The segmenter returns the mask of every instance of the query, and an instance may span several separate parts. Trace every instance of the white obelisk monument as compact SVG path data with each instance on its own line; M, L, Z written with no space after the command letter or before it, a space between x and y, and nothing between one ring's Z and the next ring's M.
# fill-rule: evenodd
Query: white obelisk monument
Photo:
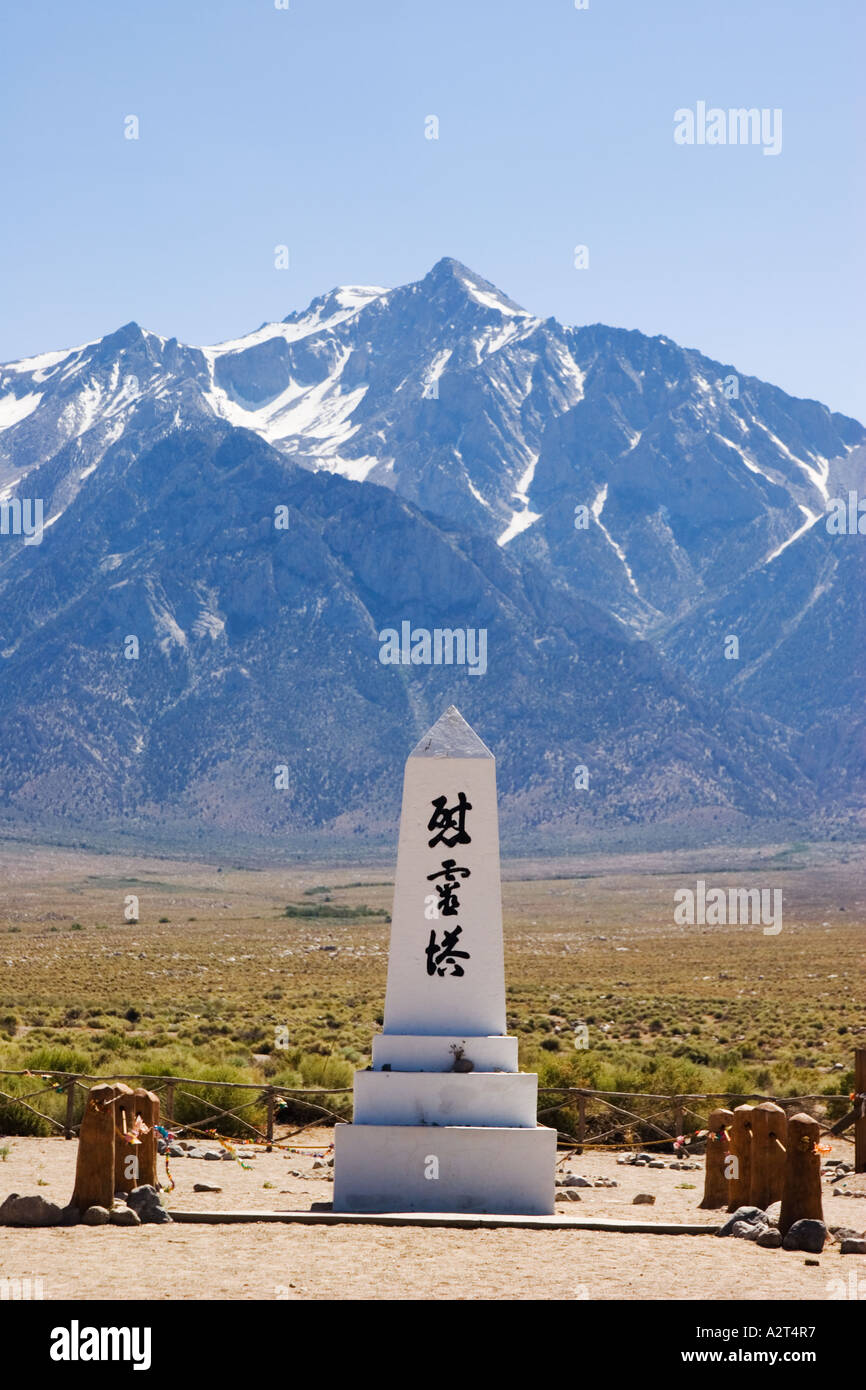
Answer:
M505 998L495 766L494 757L452 705L421 740L408 759L405 772L383 1032L374 1038L372 1068L354 1074L354 1124L336 1126L333 1210L343 1212L464 1212L509 1214L553 1214L556 1131L536 1124L537 1076L517 1071L517 1039L505 1035Z

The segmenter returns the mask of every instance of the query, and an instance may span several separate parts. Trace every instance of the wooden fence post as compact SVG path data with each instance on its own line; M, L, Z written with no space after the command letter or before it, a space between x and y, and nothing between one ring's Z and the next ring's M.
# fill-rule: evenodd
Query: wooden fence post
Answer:
M855 1096L854 1100L855 1114L855 1172L866 1172L866 1048L856 1048L855 1053Z
M752 1138L751 1125L752 1105L742 1104L734 1109L730 1129L729 1152L726 1158L726 1167L728 1171L728 1210L733 1211L741 1206L749 1204L751 1187L751 1146Z
M724 1207L728 1201L728 1181L725 1174L725 1160L729 1152L730 1137L727 1129L733 1120L733 1112L725 1108L720 1108L712 1111L708 1119L708 1130L706 1148L704 1196L699 1206L705 1209L714 1209Z
M763 1210L782 1198L786 1163L785 1143L787 1135L787 1119L784 1111L773 1102L763 1102L753 1109L751 1119L752 1131L750 1190L750 1204Z
M174 1118L174 1108L175 1082L172 1080L167 1083L165 1090L166 1103L165 1110L165 1114L166 1124L170 1126L173 1122Z
M111 1210L114 1193L115 1089L112 1085L94 1086L89 1093L80 1129L74 1192L70 1204L82 1213L96 1204Z
M818 1121L803 1113L790 1117L788 1124L788 1139L784 1186L779 1224L779 1229L783 1238L794 1222L803 1219L823 1220L821 1181L821 1156L817 1148L820 1132Z
M267 1140L266 1151L270 1152L272 1149L274 1134L275 1094L272 1087L268 1087L266 1093L266 1134Z
M157 1162L158 1156L156 1126L160 1121L160 1102L156 1094L144 1088L139 1088L134 1091L136 1116L147 1128L147 1132L140 1135L140 1144L136 1149L138 1156L138 1185L148 1185L157 1186Z
M144 1088L132 1089L119 1082L116 1087L118 1098L115 1104L116 1115L115 1156L115 1191L125 1193L140 1185L157 1185L157 1145L154 1125L159 1123L159 1101L156 1095ZM131 1137L127 1141L124 1137L125 1133Z
M581 1094L578 1098L578 1139L581 1144L585 1142L586 1128L586 1097Z
M116 1099L113 1107L115 1119L114 1178L113 1193L127 1193L138 1185L137 1171L138 1167L137 1156L138 1146L130 1142L133 1132L135 1117L135 1094L132 1088L122 1082L117 1082L114 1087ZM130 1140L126 1139L126 1135L130 1135Z
M68 1081L66 1089L66 1107L64 1133L64 1137L68 1140L73 1138L74 1106L76 1080L73 1078Z

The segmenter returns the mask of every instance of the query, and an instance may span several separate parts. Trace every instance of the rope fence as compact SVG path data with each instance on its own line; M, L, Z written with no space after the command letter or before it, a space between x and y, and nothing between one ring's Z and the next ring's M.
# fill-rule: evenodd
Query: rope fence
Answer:
M50 1084L23 1096L0 1090L0 1101L15 1106L20 1105L71 1139L80 1131L81 1121L75 1121L77 1090L86 1095L92 1085L122 1081L144 1083L161 1098L163 1116L176 1134L191 1132L207 1133L203 1123L229 1118L252 1136L251 1142L261 1142L272 1148L278 1099L285 1097L317 1114L298 1127L298 1132L315 1124L345 1118L328 1107L304 1097L351 1094L352 1087L291 1087L139 1073L114 1074L102 1076L80 1073L0 1069L0 1077L37 1077ZM183 1087L256 1092L251 1099L230 1107L219 1106ZM51 1093L64 1093L66 1098L65 1118L62 1122L29 1103L32 1099ZM178 1124L175 1119L175 1102L182 1097L204 1108L206 1113L187 1124ZM264 1104L267 1124L261 1129L242 1116L240 1112Z
M684 1149L687 1142L705 1135L709 1125L709 1114L720 1103L745 1104L771 1102L800 1111L810 1107L821 1110L821 1132L854 1143L844 1132L858 1117L857 1107L832 1124L822 1123L828 1109L846 1105L849 1098L839 1093L828 1093L774 1097L759 1092L667 1094L612 1091L565 1087L539 1087L539 1096L560 1097L556 1102L539 1106L538 1119L556 1115L560 1143L575 1148L645 1149L672 1144L675 1149ZM660 1106L642 1114L618 1102L661 1102ZM577 1109L575 1132L566 1132L563 1123L566 1112ZM644 1133L640 1141L622 1137L636 1131ZM609 1127L599 1130L596 1124L609 1121ZM588 1105L595 1106L595 1115L588 1115ZM647 1130L655 1137L645 1138ZM700 1111L692 1103L703 1105Z
M352 1094L352 1087L297 1087L138 1073L97 1076L81 1073L0 1069L0 1077L32 1077L48 1084L20 1096L0 1089L0 1101L22 1107L71 1139L79 1132L81 1121L75 1119L77 1092L87 1093L91 1085L121 1081L143 1083L160 1096L163 1118L175 1133L215 1133L214 1124L228 1119L250 1137L248 1142L264 1144L269 1150L275 1146L274 1131L279 1100L311 1111L310 1116L291 1133L298 1133L312 1126L346 1119L321 1101L324 1097ZM561 1123L556 1123L561 1143L573 1146L636 1148L671 1144L707 1129L707 1113L719 1102L748 1103L774 1101L782 1107L822 1106L821 1121L833 1102L844 1104L847 1098L839 1093L774 1097L759 1093L654 1094L562 1086L539 1088L539 1121L553 1114L560 1121L569 1119L576 1133L566 1132ZM256 1093L248 1100L224 1107L185 1087ZM46 1094L66 1095L64 1120L59 1120L30 1103ZM206 1110L187 1124L178 1124L175 1114L176 1101L181 1098ZM857 1104L854 1110L821 1130L847 1140L844 1130L858 1117ZM264 1105L266 1123L262 1129L240 1113ZM645 1114L622 1103L659 1102L657 1106ZM637 1132L654 1136L636 1141L629 1137ZM576 1115L563 1115L576 1109Z

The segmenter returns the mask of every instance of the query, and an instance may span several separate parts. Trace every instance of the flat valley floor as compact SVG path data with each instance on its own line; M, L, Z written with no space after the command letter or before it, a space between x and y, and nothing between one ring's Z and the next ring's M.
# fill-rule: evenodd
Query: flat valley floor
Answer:
M545 1086L584 1083L602 1089L680 1091L728 1090L759 1077L766 1094L801 1095L844 1089L856 1042L865 1044L863 972L866 877L862 847L789 845L677 855L591 856L504 864L508 1028L521 1039L521 1066L540 1070ZM336 869L320 865L257 869L6 844L0 847L0 1068L15 1069L53 1069L108 1075L160 1069L187 1076L194 1064L210 1067L210 1078L334 1087L333 1106L356 1066L366 1066L384 997L392 866ZM866 1293L866 1260L828 1245L815 1266L802 1255L714 1237L591 1232L280 1225L19 1230L0 1227L0 1278L42 1278L45 1298L262 1299L711 1299L800 1300L838 1298L855 1270ZM238 1163L174 1159L168 1209L303 1210L330 1200L332 1185L309 1154L275 1150ZM621 1167L610 1140L562 1163L562 1171L617 1179L617 1188L580 1188L580 1203L557 1202L557 1211L583 1217L716 1222L716 1213L698 1211L703 1172ZM699 878L711 885L782 888L785 923L776 937L751 926L674 926L673 893ZM71 1197L77 1145L62 1138L0 1137L0 1193L38 1193L64 1204ZM863 1231L866 1200L832 1196L826 1186L825 1219ZM280 1125L276 1140L297 1146L330 1143L331 1129ZM586 1054L574 1048L578 1023L589 1030ZM123 920L129 895L138 898L138 922ZM853 1145L837 1140L832 1156L850 1160ZM217 1185L220 1193L193 1193L196 1181ZM654 1195L654 1205L632 1205L638 1191ZM702 1120L699 1106L683 1128L696 1129Z

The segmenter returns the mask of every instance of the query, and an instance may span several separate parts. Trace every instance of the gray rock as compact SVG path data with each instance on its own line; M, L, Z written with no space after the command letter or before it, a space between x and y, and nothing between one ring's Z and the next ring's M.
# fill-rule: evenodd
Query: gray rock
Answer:
M136 1211L126 1205L112 1210L110 1214L110 1223L119 1226L137 1226L141 1224L141 1219Z
M68 1227L74 1226L80 1224L82 1219L80 1210L70 1204L66 1207L62 1209L62 1216L61 1225Z
M168 1147L168 1156L178 1158L187 1156L187 1149L181 1146L177 1143L171 1143Z
M647 1166L651 1168L658 1169L664 1169L666 1166L664 1162L658 1159L654 1159L649 1162Z
M313 1171L322 1169L326 1166L325 1162L319 1158L315 1158L312 1163L312 1167Z
M766 1248L780 1248L782 1245L782 1238L780 1232L774 1226L761 1230L757 1236L756 1241L756 1245Z
M574 1188L565 1188L560 1191L556 1200L574 1202L578 1202L582 1200L579 1193Z
M127 1196L127 1202L129 1207L136 1211L143 1223L162 1224L171 1222L172 1218L162 1205L157 1189L150 1185L140 1185L132 1190Z
M573 1187L590 1188L592 1184L589 1179L581 1175L567 1174L562 1180L563 1187Z
M205 1160L220 1160L222 1157L222 1153L228 1151L216 1151L210 1150L204 1152L203 1156Z
M866 1254L866 1237L846 1237L840 1242L840 1254Z
M796 1222L790 1227L783 1240L783 1248L787 1250L799 1250L811 1253L821 1253L827 1237L827 1229L823 1221L811 1219L804 1219Z
M637 1193L633 1199L632 1204L636 1205L641 1204L654 1205L656 1200L655 1195L646 1193Z
M763 1233L771 1228L761 1224L744 1221L736 1221L729 1233L733 1237L747 1240L756 1241Z
M764 1214L770 1226L777 1227L780 1218L781 1210L781 1201L777 1201L769 1205L766 1209Z
M840 1243L845 1239L860 1239L864 1232L845 1226L834 1226L829 1228L829 1235L835 1242Z
M48 1200L39 1195L31 1196L23 1196L13 1193L8 1196L0 1207L0 1225L37 1227L59 1225L63 1224L63 1209L58 1204Z
M734 1225L738 1223L745 1223L749 1225L756 1225L761 1228L767 1227L768 1223L765 1213L761 1209L754 1206L742 1206L730 1215L727 1220L716 1233L720 1236L727 1236L733 1234Z
M100 1226L108 1224L111 1218L109 1210L99 1205L95 1205L88 1208L85 1212L82 1219L82 1224L89 1226Z
M188 1158L203 1159L205 1156L205 1151L198 1147L193 1146L186 1149L186 1155ZM183 1154L183 1150L181 1150L181 1154Z
M235 1156L228 1150L223 1150L220 1156L222 1160L233 1161Z
M222 1193L222 1188L221 1187L206 1183L198 1182L193 1185L193 1192L216 1193Z

